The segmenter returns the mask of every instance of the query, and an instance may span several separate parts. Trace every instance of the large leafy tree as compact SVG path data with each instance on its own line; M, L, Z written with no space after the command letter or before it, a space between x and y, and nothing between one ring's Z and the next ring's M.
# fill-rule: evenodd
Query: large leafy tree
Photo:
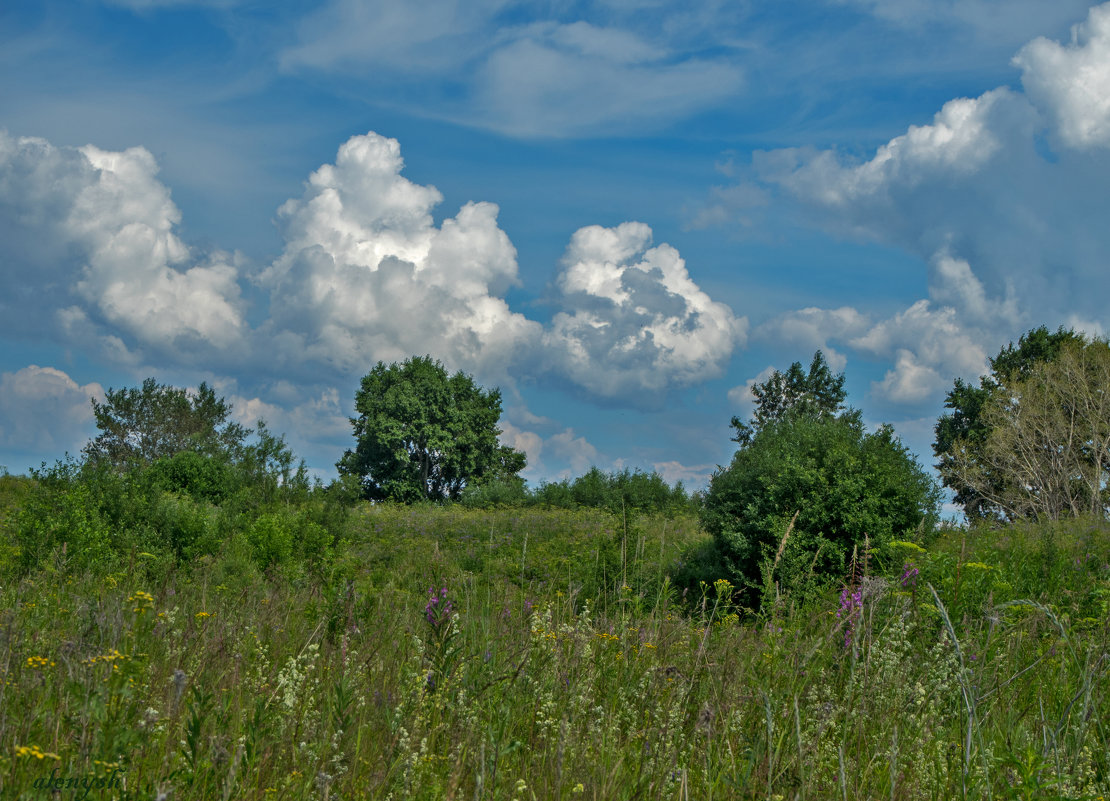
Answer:
M205 383L201 383L195 393L168 385L161 385L153 378L147 378L141 388L108 389L103 403L92 400L94 415L100 434L86 445L84 453L92 464L107 464L117 469L126 469L149 464L185 451L234 458L239 455L250 430L230 420L231 406Z
M353 451L347 451L337 465L341 474L359 477L366 498L373 500L419 501L457 499L467 484L514 479L525 466L525 454L498 443L501 402L500 390L484 390L460 370L450 377L442 364L426 356L387 365L380 361L362 380L354 402L358 416L351 420L357 444Z
M827 367L815 357L813 374L826 390L820 402L796 391L801 366L795 363L794 376L777 374L762 386L755 417L743 430L751 431L727 467L716 471L703 502L702 523L714 538L727 570L749 588L772 579L784 589L804 593L827 582L843 580L854 548L912 536L921 526L931 527L936 519L940 496L938 487L887 426L868 433L857 410L843 409L843 375L823 374Z
M1009 374L1007 384L994 386L978 410L978 421L984 431L976 440L956 439L944 466L953 480L994 514L1006 520L1027 519L1048 520L1089 515L1105 519L1110 503L1110 346L1103 340L1066 342L1050 359L1037 360L1026 370Z
M1035 371L1038 365L1053 361L1068 346L1084 346L1087 340L1080 334L1061 327L1054 332L1043 325L1022 335L1016 344L1010 343L990 360L991 374L981 377L977 384L957 379L945 398L945 408L951 410L940 417L935 427L934 453L938 460L937 468L945 486L953 490L956 502L963 507L967 517L972 520L992 519L1005 516L997 501L1006 490L1008 478L980 457L995 424L984 418L984 410L992 396L1004 397Z

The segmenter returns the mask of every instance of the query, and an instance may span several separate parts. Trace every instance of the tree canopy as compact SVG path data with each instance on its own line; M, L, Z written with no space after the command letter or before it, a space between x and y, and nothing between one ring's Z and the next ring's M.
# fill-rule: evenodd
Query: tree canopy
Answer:
M975 499L979 508L1005 520L1029 519L1050 520L1087 515L1105 519L1110 503L1110 346L1104 340L1073 340L1064 343L1050 358L1035 361L1025 369L1007 374L1007 383L992 385L978 410L979 436L955 440L946 455L945 469L952 482L964 489L966 495Z
M498 443L501 397L499 389L484 390L460 370L450 377L443 365L427 356L387 365L380 361L362 380L354 401L358 416L351 420L357 448L347 451L336 466L341 474L358 477L366 499L410 502L422 500L457 500L466 485L488 481L514 479L525 466L525 454Z
M104 403L92 401L96 424L101 433L86 445L83 452L91 463L107 463L118 469L151 464L158 460L187 450L207 454L237 455L251 430L228 420L232 408L205 383L201 383L195 394L169 385L161 385L153 378L147 378L141 388L108 389Z
M796 362L787 374L777 373L759 387L758 406L751 423L737 430L748 431L730 465L715 472L703 503L702 522L715 541L726 568L746 587L758 586L772 578L785 589L805 593L829 581L842 581L854 547L862 548L866 537L872 545L912 536L921 527L931 528L936 519L940 496L939 489L887 425L868 433L857 410L842 408L844 375L832 376L819 352L807 377Z
M988 421L984 416L984 410L993 396L1004 397L1043 364L1055 360L1062 350L1070 346L1084 347L1088 342L1082 335L1062 327L1053 332L1044 325L1022 335L1016 344L1010 343L990 360L991 374L981 377L977 385L958 378L946 396L944 407L953 411L939 417L935 430L934 453L938 460L936 465L944 485L954 491L955 499L971 521L1005 516L996 500L1006 491L1007 478L979 456L998 420Z
M752 387L752 393L756 399L755 410L751 423L745 423L734 415L731 420L731 426L737 431L732 440L746 446L763 427L793 414L811 416L834 415L843 410L845 375L841 373L834 375L828 365L822 353L819 349L814 355L807 374L803 369L802 362L795 361L785 373L776 370L766 381Z

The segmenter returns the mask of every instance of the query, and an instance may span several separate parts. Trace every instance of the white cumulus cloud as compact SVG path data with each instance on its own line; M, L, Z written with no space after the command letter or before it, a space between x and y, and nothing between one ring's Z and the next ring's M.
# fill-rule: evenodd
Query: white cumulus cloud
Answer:
M917 255L928 266L929 295L890 317L853 332L829 310L800 310L764 325L756 332L838 343L873 358L889 360L889 370L871 389L877 397L902 405L936 401L955 376L975 378L987 368L986 356L1033 325L1081 324L1088 331L1110 327L1103 299L1110 288L1105 255L1110 249L1110 230L1103 219L1110 188L1110 3L1092 8L1085 22L1075 27L1070 41L1061 43L1039 37L1021 49L1013 62L1021 71L1023 91L1002 88L945 103L928 124L911 126L861 162L830 150L795 148L755 154L749 178L806 210L808 221L833 233L897 245ZM716 194L714 212L720 214L722 194ZM913 3L890 3L891 8L909 9ZM743 206L734 213L747 216L752 210Z
M1023 71L1022 82L1026 93L1033 102L1050 116L1060 140L1069 147L1080 149L1110 146L1110 3L1091 8L1086 22L1073 28L1071 41L1063 45L1040 36L1025 46L1013 60Z
M612 229L592 225L578 230L572 237L556 280L558 311L543 336L549 367L598 396L634 399L646 392L660 392L672 386L696 383L720 375L734 348L746 340L747 319L735 317L728 305L714 301L693 282L678 251L667 244L651 247L652 230L641 222L626 222Z
M756 385L766 382L777 370L772 364L762 370L755 376L748 379L744 384L735 386L728 390L727 397L729 402L739 417L744 418L753 410L756 399L753 390Z
M835 372L843 371L848 359L830 344L832 340L842 340L862 334L868 326L868 318L853 307L844 306L834 309L824 309L816 307L809 307L789 312L762 324L753 334L753 338L789 346L796 351L812 351L821 350L830 368Z
M700 489L708 486L709 480L717 466L712 464L701 464L687 465L675 460L653 463L653 468L667 483L672 485L678 482L682 482L685 488L691 491Z
M197 347L223 353L239 345L245 332L235 266L231 257L219 252L201 260L174 233L181 216L164 184L157 179L157 165L151 153L140 147L112 153L92 146L60 149L39 138L14 138L0 130L0 207L7 269L3 283L14 321L35 317L63 323L63 328L86 336L123 337L133 346L167 352Z
M930 124L915 126L878 148L872 158L858 162L831 151L789 149L757 154L752 165L764 186L775 187L808 209L815 223L839 234L847 233L904 247L936 265L938 254L971 264L985 291L1059 320L1072 313L1095 319L1105 314L1099 289L1108 289L1104 255L1110 247L1110 233L1101 214L1110 195L1110 160L1104 146L1110 143L1110 3L1092 8L1086 22L1076 27L1071 43L1061 44L1040 38L1023 47L1014 61L1022 70L1023 93L1000 87L973 98L955 98L944 105Z
M498 207L491 203L466 203L456 216L436 227L430 212L443 198L434 187L418 185L403 177L399 142L374 133L353 137L340 147L335 164L324 165L311 175L302 198L287 202L280 210L286 241L284 252L259 278L271 294L271 319L267 330L278 358L288 363L309 362L328 365L343 374L362 373L379 360L392 361L427 353L486 378L501 378L517 352L539 337L540 325L511 310L500 294L518 282L515 247L497 224Z
M263 381L285 376L325 384L365 373L375 363L428 354L510 391L516 378L554 374L599 396L643 404L643 394L696 383L721 374L735 346L744 342L748 322L698 288L678 252L667 244L652 247L650 227L630 222L612 229L591 226L574 233L556 280L558 312L547 327L511 309L503 295L519 282L515 247L498 224L496 204L470 201L438 225L432 213L443 197L436 188L407 180L399 142L372 132L345 141L334 160L311 173L301 197L288 200L278 211L285 246L277 259L250 276L268 297L268 316L253 329L246 321L239 283L244 260L219 251L200 256L177 235L180 215L149 151L58 148L41 139L0 138L0 246L10 266L0 277L2 324L15 331L54 336L140 373L150 365L247 371ZM588 32L577 31L587 44L597 45Z
M576 434L573 428L564 428L546 436L534 430L526 429L503 420L499 424L502 430L499 442L526 453L526 467L521 475L530 481L557 480L581 474L591 467L599 463L600 455L596 447L583 436Z
M0 447L11 452L48 453L60 457L64 451L77 452L85 443L94 429L91 399L104 400L104 389L98 382L80 385L64 372L55 368L30 365L19 370L0 374ZM5 465L10 469L20 470L24 465Z

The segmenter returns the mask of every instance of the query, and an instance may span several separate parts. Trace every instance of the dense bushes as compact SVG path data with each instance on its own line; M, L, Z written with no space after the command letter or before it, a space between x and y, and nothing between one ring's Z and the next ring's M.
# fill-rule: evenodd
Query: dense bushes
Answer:
M703 504L702 523L714 538L729 576L748 589L776 583L781 590L806 595L826 583L843 581L849 572L853 549L864 549L865 537L873 548L895 539L911 539L919 529L932 529L940 497L937 487L887 427L869 434L856 414L838 417L793 415L764 427L734 458L730 467L715 474Z
M739 583L744 600L754 604L758 590L764 599L788 593L801 602L829 584L856 580L852 554L865 558L867 548L933 529L941 497L937 485L886 425L867 433L860 411L845 407L844 373L834 375L819 350L806 373L798 361L751 388L756 405L750 422L731 419L740 446L729 467L715 472L701 507L703 528L714 537L716 549L703 552L692 564L718 556L721 570Z
M230 421L231 407L203 383L195 393L148 380L139 388L107 391L105 403L92 402L100 434L84 448L81 461L70 457L31 473L31 478L14 481L4 474L3 506L0 565L25 574L42 565L62 571L107 570L124 560L153 559L171 567L207 557L223 556L229 569L284 569L294 563L313 570L325 569L345 531L348 510L358 490L345 479L328 488L310 484L303 460L299 464L281 436L274 436L261 420L254 432Z
M670 514L692 511L696 505L696 499L687 494L681 482L671 486L657 473L626 469L612 472L605 472L593 466L588 472L572 480L567 478L557 482L544 482L534 489L528 489L520 480L493 482L468 488L462 495L464 505L474 508L487 508L500 505L515 506L540 506L565 509L584 508L602 509L618 514L629 512L657 512Z
M107 463L80 462L71 458L31 472L17 511L8 514L11 549L6 560L22 573L49 562L64 570L107 569L112 564L142 556L181 564L207 555L217 556L241 540L259 569L282 567L293 561L312 569L325 566L344 533L351 498L338 487L311 486L303 469L292 470L292 455L281 440L262 431L264 436L237 462L188 450L159 458L148 465L134 464L122 471Z
M165 491L186 494L198 500L218 504L227 498L234 490L234 472L230 465L220 458L204 455L195 451L183 451L156 461L149 469L149 480L156 486Z

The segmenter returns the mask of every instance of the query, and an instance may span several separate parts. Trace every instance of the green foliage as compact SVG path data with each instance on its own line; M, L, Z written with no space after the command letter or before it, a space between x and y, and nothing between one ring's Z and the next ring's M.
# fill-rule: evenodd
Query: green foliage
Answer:
M986 443L992 428L983 418L984 408L991 397L1011 392L1014 385L1028 377L1036 365L1053 361L1065 346L1084 346L1088 342L1083 335L1062 327L1053 333L1044 325L1023 334L1016 345L1009 343L990 361L991 375L981 377L977 385L957 379L945 399L945 408L952 410L940 417L935 427L934 453L938 460L937 467L944 485L954 491L956 503L962 506L969 520L997 519L1001 513L998 504L990 499L1004 490L1007 478L1000 475L984 475L985 483L968 481L964 470L958 465L958 457L965 453L974 461Z
M568 509L585 508L602 509L618 515L648 512L670 514L680 514L693 511L696 500L687 494L681 482L671 486L657 473L626 469L606 473L595 466L580 477L553 482L544 482L534 489L528 489L520 479L499 480L467 488L460 499L464 505L473 508L489 508L497 506L538 506Z
M714 537L728 572L748 590L774 582L783 590L806 598L824 584L844 581L853 551L863 549L866 541L873 547L893 539L907 539L935 524L940 491L887 426L868 434L857 411L838 416L794 413L760 427L749 443L736 453L730 466L715 473L703 503L702 520L705 530Z
M96 484L79 480L80 467L73 459L58 462L53 466L31 471L34 484L18 514L14 539L19 553L18 569L24 571L52 559L74 570L102 567L110 562L118 536L103 511Z
M690 510L690 499L680 481L671 488L658 473L627 469L607 473L593 466L588 472L573 480L541 484L533 493L533 502L553 507L571 508L578 507L605 509L616 514L631 512L682 512Z
M17 476L9 474L5 469L0 469L0 569L15 562L17 558L17 548L14 535L19 512L34 487L33 480L27 476Z
M157 459L150 467L148 477L153 485L164 491L186 494L198 500L218 504L227 498L234 491L235 473L231 465L218 456L205 456L197 451L187 450Z
M503 479L496 479L477 484L468 485L461 493L459 500L465 506L471 508L491 508L499 506L524 506L531 502L532 496L522 479L518 477Z
M501 402L499 389L485 391L461 371L450 377L442 364L427 357L414 357L400 364L378 363L362 381L354 403L359 416L351 420L357 444L355 451L348 451L336 465L341 474L360 478L365 498L372 500L391 500L403 502L457 500L468 485L515 477L525 466L524 454L498 443Z
M279 513L263 514L252 522L247 531L247 539L253 550L254 557L259 567L263 569L288 562L294 550L294 532L287 516Z
M1010 520L1025 519L1051 520L1086 515L1105 517L1110 509L1110 345L1100 339L1081 344L1066 343L1052 360L1035 363L1022 378L1014 378L1008 387L994 389L980 411L980 419L987 432L974 446L958 441L946 465L950 475L988 504L994 515Z
M152 506L146 520L150 533L145 544L148 548L168 547L177 558L188 558L218 552L220 543L220 528L216 509L202 500L198 500L191 496L164 492Z
M207 455L220 454L230 457L236 456L249 431L238 424L227 421L232 408L203 382L195 394L180 388L158 384L154 378L147 378L141 388L108 389L104 403L92 401L97 426L101 433L85 447L84 454L91 463L105 462L120 470L140 464L148 464L185 450L193 450Z
M793 362L785 373L776 370L765 382L755 385L752 390L756 403L752 422L746 423L734 416L729 424L737 431L732 440L745 447L766 426L794 415L809 417L835 415L844 410L843 403L847 393L844 389L845 377L843 373L833 375L820 349L811 361L808 373L804 372L801 362Z
M263 421L258 421L255 441L244 446L236 463L241 482L250 492L255 502L261 504L274 503L280 499L286 502L306 499L310 486L306 467L302 459L298 462L295 456L284 440L284 436L274 436Z
M87 447L85 461L70 459L35 472L18 484L22 497L17 513L5 512L9 546L0 552L1 565L22 574L47 563L68 574L87 570L106 571L140 557L169 567L221 556L241 558L262 569L295 564L317 572L326 570L343 540L355 492L342 480L330 488L310 485L303 461L298 463L282 437L275 436L261 420L252 440L241 430L219 427L228 405L204 387L197 397L147 382L141 392L133 390L109 393L113 409L127 408L129 419L164 419L166 411L196 413L218 423L212 437L189 436L176 440L155 437L126 458L116 462L106 456L116 452L103 438ZM150 408L162 410L151 418Z

